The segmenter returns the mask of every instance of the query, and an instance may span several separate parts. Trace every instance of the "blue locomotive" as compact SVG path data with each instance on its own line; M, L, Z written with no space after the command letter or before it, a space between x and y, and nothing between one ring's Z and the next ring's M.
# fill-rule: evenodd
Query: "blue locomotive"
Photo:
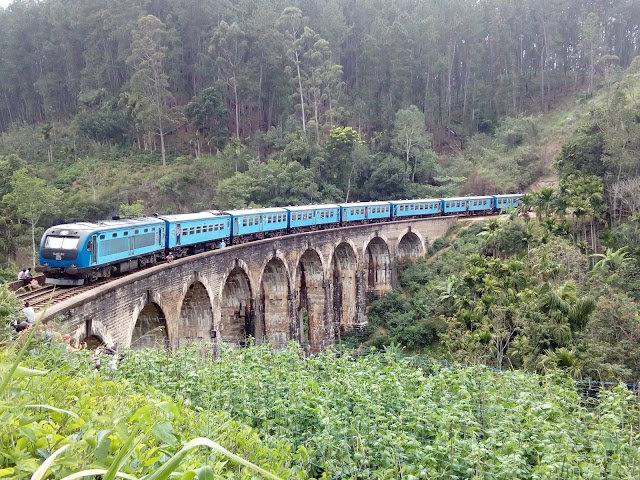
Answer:
M176 258L204 251L260 239L320 229L341 227L376 222L382 222L445 215L466 215L500 213L519 205L521 194L505 195L346 203L221 211L207 211L189 214L166 215L129 219L119 219L97 222L81 222L54 226L45 231L40 246L38 271L45 273L47 284L64 285L78 285L125 273L166 259L169 254Z

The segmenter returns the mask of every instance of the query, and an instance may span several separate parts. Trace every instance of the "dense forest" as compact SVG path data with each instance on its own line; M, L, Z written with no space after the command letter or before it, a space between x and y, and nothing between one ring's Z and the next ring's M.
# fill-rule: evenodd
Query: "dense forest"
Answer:
M181 108L212 86L227 113L212 109L212 116L236 138L244 140L273 127L287 128L288 120L324 135L331 126L350 124L363 136L369 138L387 130L398 110L415 104L430 124L458 129L462 132L487 131L497 119L529 109L548 111L560 94L585 89L590 95L597 80L613 67L627 68L640 49L640 5L633 1L517 0L388 1L374 0L227 1L163 0L128 1L122 0L57 0L37 1L17 0L0 14L0 129L23 123L51 123L84 114L78 120L82 130L103 142L162 143L144 136L169 134L188 121L194 133L205 128L201 112Z

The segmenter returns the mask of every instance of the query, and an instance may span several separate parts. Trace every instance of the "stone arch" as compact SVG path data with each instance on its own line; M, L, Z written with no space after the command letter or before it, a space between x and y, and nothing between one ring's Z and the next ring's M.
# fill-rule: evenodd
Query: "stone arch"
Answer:
M255 337L259 340L264 337L273 345L284 346L291 337L291 330L289 310L290 288L288 271L285 264L281 258L274 256L267 262L262 271L260 281L259 312Z
M90 350L94 350L98 347L106 343L104 341L100 336L95 335L91 335L82 339L81 341L86 343L87 345L87 349Z
M84 330L78 331L75 337L83 339L81 341L87 342L88 348L95 348L100 345L104 344L110 346L114 344L114 340L103 323L101 321L93 319L85 320Z
M221 318L219 327L221 340L239 345L244 345L248 336L256 337L256 330L261 331L259 327L256 326L251 284L249 277L245 270L240 266L236 266L229 272L223 285L220 301Z
M296 271L295 281L296 301L294 306L296 315L298 335L301 344L310 351L315 353L323 350L329 340L325 326L325 321L326 302L324 284L324 271L322 259L316 250L307 249L300 258Z
M356 251L350 242L343 241L335 247L332 256L331 265L333 316L336 327L343 330L352 328L357 321L357 295L358 289L357 260Z
M392 281L392 267L389 249L386 241L378 236L374 236L368 243L364 251L363 269L365 277L365 284L367 292L374 292L380 295L386 294L391 289Z
M422 236L419 232L408 229L399 237L400 241L398 242L396 256L399 263L409 260L414 260L425 255L426 251L426 245Z
M166 317L164 311L158 303L152 301L146 304L139 311L132 332L130 346L131 349L140 349L157 347L161 345L166 347L169 342L167 323Z
M189 284L184 295L180 308L177 325L178 329L177 336L178 345L193 343L195 341L211 341L215 333L213 322L213 313L212 304L209 293L202 281L196 280Z

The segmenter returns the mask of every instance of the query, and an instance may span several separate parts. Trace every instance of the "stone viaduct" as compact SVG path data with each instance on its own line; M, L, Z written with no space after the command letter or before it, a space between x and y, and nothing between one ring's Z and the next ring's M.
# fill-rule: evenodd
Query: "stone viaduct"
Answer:
M386 294L396 282L398 265L404 260L423 256L433 240L444 235L456 221L456 216L361 225L268 239L199 254L150 268L115 280L54 305L45 311L45 321L62 315L66 328L78 339L96 337L108 344L116 343L123 347L144 348L161 343L176 346L197 341L231 342L241 346L248 337L280 346L291 340L297 341L311 352L320 351L334 344L339 333L366 324L365 302L367 293Z

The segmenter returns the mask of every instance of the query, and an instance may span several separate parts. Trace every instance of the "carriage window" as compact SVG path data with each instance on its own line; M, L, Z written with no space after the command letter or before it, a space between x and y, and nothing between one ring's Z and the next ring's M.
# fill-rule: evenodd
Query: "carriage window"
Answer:
M139 231L137 228L134 232L134 234L138 234L139 232Z
M247 226L247 219L248 218L244 217L242 219L242 224L243 226Z
M101 234L99 238L101 239L105 239L105 235L103 234L102 236Z
M201 227L200 226L196 228L196 232L194 233L199 234L203 231L202 230Z
M190 227L189 230L189 234L192 235L195 233L195 227Z
M125 231L123 234L124 236L128 236L129 232Z

